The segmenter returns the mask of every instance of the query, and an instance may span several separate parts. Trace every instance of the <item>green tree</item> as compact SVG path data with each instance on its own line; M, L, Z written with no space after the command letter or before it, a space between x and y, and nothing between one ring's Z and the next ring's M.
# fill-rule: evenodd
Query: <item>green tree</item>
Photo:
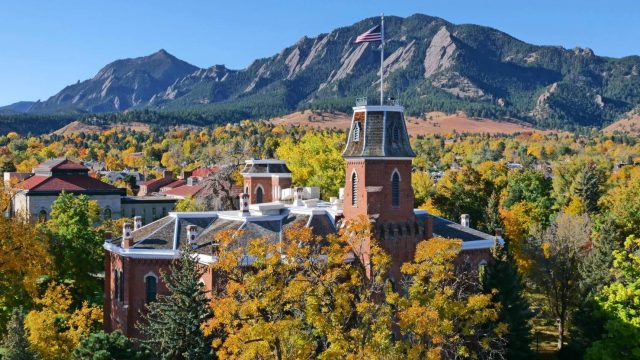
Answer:
M344 134L329 132L309 132L298 141L291 138L285 138L277 149L276 153L279 158L286 161L288 166L292 172L292 181L295 186L315 186L320 187L322 199L327 199L332 196L338 196L339 188L344 186L345 164L341 154L344 146Z
M94 276L103 270L102 235L92 226L99 220L99 210L95 201L91 201L86 195L75 195L62 192L52 205L51 218L46 224L46 230L51 234L51 252L54 258L55 267L60 278L74 281L74 289L81 294L80 299L93 295L102 297L100 280Z
M586 359L602 359L606 360L629 359L640 359L640 239L629 235L624 244L624 249L615 251L612 272L616 279L613 283L603 289L597 300L608 320L605 326L605 335L601 340L597 341L587 350Z
M580 267L584 261L591 234L591 223L587 215L575 216L561 213L547 229L536 232L531 255L534 261L535 271L531 271L531 276L539 290L544 293L548 309L558 320L558 346L559 351L564 346L567 321L580 303Z
M151 359L151 353L145 346L137 345L119 331L115 331L110 333L106 333L102 331L92 333L87 337L83 338L78 346L73 353L73 358L77 360L140 360Z
M587 213L594 213L598 211L598 201L602 195L604 189L603 188L606 178L603 170L599 168L595 162L590 161L578 173L574 181L573 190L574 194L580 199Z
M508 249L508 242L503 246L497 245L491 262L487 266L483 279L484 292L493 294L493 301L500 304L498 322L508 325L508 331L505 335L506 345L505 357L510 360L525 359L530 359L532 355L530 347L531 339L531 328L529 321L533 316L528 300L524 295L524 285L514 260Z
M2 344L5 349L4 355L0 358L4 360L33 360L37 358L34 352L29 348L29 344L25 334L24 321L24 315L20 308L14 308L11 318L7 326L6 336Z
M179 258L173 261L168 271L161 274L161 278L169 291L169 295L159 295L157 301L148 304L142 323L137 324L147 340L145 342L158 358L165 360L186 359L208 359L212 356L211 338L203 334L202 325L211 317L210 304L204 285L199 281L204 271L195 259L195 253L190 246L184 245L181 250Z
M490 184L483 180L480 173L476 170L468 166L464 166L461 170L451 170L447 171L437 184L435 193L432 197L432 204L438 210L447 218L454 219L459 219L462 214L470 214L473 226L482 228L485 210L487 205L487 198L486 194L490 192Z
M500 201L498 193L494 191L489 198L487 204L484 216L484 224L485 230L489 233L494 233L498 229L503 229L502 221L500 215L500 208L499 203Z
M521 171L514 171L509 174L508 183L505 192L505 196L503 204L506 208L510 208L516 204L525 201L535 206L536 213L541 215L536 217L541 218L548 217L553 203L550 195L552 187L551 181L545 177L543 173L529 169ZM541 216L543 214L546 216Z

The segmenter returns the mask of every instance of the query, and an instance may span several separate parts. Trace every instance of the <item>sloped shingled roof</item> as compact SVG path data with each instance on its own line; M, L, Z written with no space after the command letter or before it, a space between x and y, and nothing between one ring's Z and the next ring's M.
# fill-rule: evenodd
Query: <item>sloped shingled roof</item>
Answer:
M360 120L353 121L351 127L346 147L342 157L416 157L410 145L409 138L404 121L404 114L400 111L368 111L364 123ZM360 136L358 140L354 139L354 134L356 126L360 126Z
M119 193L124 193L124 190L105 183L89 176L81 175L60 175L48 176L36 175L18 184L18 188L22 190L27 190L30 192L58 192L62 191L71 192L89 192L93 191Z

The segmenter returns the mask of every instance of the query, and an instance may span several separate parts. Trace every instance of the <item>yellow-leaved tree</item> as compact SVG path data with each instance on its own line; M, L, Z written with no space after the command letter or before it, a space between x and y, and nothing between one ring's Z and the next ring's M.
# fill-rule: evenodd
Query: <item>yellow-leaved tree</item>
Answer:
M492 302L492 295L481 293L478 273L463 264L455 264L461 248L462 241L440 238L435 238L418 244L414 261L403 265L402 272L409 277L406 295L397 297L399 325L401 333L406 339L406 350L409 359L432 359L485 358L502 353L504 344L503 337L507 330L507 326L503 324L487 326L498 319L498 305Z
M220 359L251 359L260 358L293 359L316 358L326 359L347 358L390 358L396 356L396 344L392 340L392 309L385 299L383 280L389 265L389 257L374 245L372 251L371 279L367 278L363 267L351 260L347 239L361 234L368 237L369 223L365 221L350 226L341 236L329 236L326 241L313 235L310 229L298 224L286 231L282 241L275 242L263 238L250 241L246 247L237 246L243 235L226 233L216 239L220 243L219 259L213 266L216 272L225 274L226 283L213 294L212 305L214 316L205 327L207 334L217 334L219 338L212 343Z
M320 187L322 199L327 199L332 196L337 196L340 187L344 186L344 161L341 156L341 152L344 146L344 135L338 133L326 132L308 132L298 141L288 137L284 139L276 151L277 156L281 159L286 161L288 166L292 172L292 179L295 186L316 186Z
M90 306L87 302L83 302L80 308L74 310L72 296L66 285L51 283L42 298L36 300L36 309L29 312L25 319L25 328L29 331L28 339L33 349L46 359L69 359L74 348L79 344L82 337L87 336L92 332L100 329L102 324L102 309L95 306Z
M49 238L37 230L33 224L24 221L22 215L10 218L0 215L0 333L4 332L11 313L12 308L20 306L29 307L32 302L32 298L37 296L37 282L40 277L53 274L53 260L48 251L49 247ZM0 197L0 207L4 212L10 199L8 193L4 191L0 184L0 193L8 195Z

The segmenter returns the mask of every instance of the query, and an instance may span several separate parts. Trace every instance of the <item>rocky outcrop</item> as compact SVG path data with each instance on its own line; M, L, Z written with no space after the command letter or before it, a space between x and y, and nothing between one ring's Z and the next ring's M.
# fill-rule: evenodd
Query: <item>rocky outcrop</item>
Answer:
M551 109L548 103L548 99L552 96L554 92L556 92L558 87L558 83L553 83L540 95L536 101L536 104L534 108L530 113L532 117L540 119L548 117L551 113Z
M490 99L491 97L486 94L483 90L474 84L467 78L456 72L451 72L440 74L435 76L431 83L433 86L457 97L464 98L475 98Z
M329 77L326 82L322 83L319 88L322 89L330 84L346 78L349 74L350 75L354 67L361 57L369 45L369 43L362 43L352 50L348 52L342 57L340 62L341 64L340 68L336 71L331 73Z
M405 46L399 48L391 54L386 57L383 63L383 69L386 76L398 70L403 70L408 67L410 62L414 55L415 51L415 40L413 40ZM378 76L380 73L378 70Z
M456 47L452 36L446 27L442 26L433 38L426 52L424 63L424 74L425 78L429 77L438 71L446 69L453 64Z

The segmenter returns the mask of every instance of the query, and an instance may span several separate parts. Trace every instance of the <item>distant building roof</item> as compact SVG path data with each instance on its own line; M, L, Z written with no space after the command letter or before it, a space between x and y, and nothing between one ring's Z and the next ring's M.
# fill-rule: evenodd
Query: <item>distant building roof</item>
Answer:
M245 166L241 172L241 174L246 175L260 175L279 174L281 175L286 174L290 175L291 172L284 161L280 160L271 159L267 160L257 160L251 159L245 161Z
M22 190L26 190L30 193L39 192L60 192L62 191L78 193L89 193L94 192L107 193L122 194L127 190L118 188L86 175L69 175L51 176L35 175L18 184L17 187Z
M89 169L81 164L72 161L64 158L62 159L50 159L40 164L33 169L33 172L37 175L51 175L57 173L88 173Z
M161 192L164 194L170 196L182 197L182 198L195 195L203 189L205 185L184 185L177 187Z

